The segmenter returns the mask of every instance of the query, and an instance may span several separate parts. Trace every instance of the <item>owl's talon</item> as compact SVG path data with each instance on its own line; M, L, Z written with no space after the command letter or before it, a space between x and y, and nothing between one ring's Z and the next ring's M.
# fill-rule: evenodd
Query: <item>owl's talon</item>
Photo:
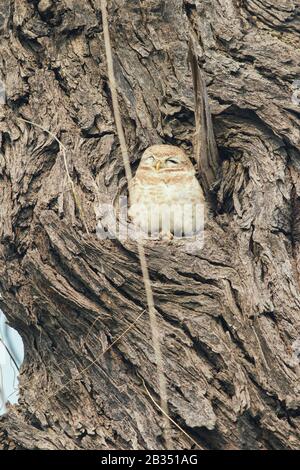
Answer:
M160 235L160 239L164 241L169 241L173 240L174 236L171 232L162 232Z

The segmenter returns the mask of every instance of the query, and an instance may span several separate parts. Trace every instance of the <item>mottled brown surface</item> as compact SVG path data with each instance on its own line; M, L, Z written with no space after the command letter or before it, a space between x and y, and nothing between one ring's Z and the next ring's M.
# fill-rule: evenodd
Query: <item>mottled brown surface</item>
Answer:
M171 416L205 449L298 449L300 442L300 404L299 373L291 346L300 335L300 300L296 260L299 256L299 171L300 107L292 103L293 81L300 78L300 12L298 0L203 0L111 0L109 11L121 110L134 170L144 149L153 143L172 143L190 151L194 128L192 76L187 64L188 46L192 36L206 80L221 161L220 178L216 188L219 214L210 216L203 251L191 250L190 244L149 242L147 251L166 366ZM95 210L98 203L112 201L125 186L124 170L115 129L108 84L99 4L94 0L83 2L69 0L2 1L0 5L0 61L7 92L7 105L1 107L0 200L0 270L1 308L25 342L25 359L21 372L21 394L19 406L12 407L0 421L0 445L4 448L70 449L161 448L161 417L143 388L141 376L156 400L155 368L147 314L143 315L136 327L83 375L53 397L46 398L92 362L94 358L145 309L145 299L135 246L126 242L97 240ZM91 234L87 234L68 185L61 152L54 138L16 119L18 115L36 122L55 133L68 149L68 165ZM174 427L173 440L176 449L190 448L190 441Z

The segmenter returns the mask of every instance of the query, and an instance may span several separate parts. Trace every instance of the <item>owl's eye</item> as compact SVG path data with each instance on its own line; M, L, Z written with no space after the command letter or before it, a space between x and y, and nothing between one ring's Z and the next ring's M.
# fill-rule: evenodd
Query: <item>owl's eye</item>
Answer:
M176 158L173 157L166 160L166 165L167 167L171 167L177 165L179 162L180 161Z
M155 159L153 156L150 156L145 159L145 163L150 164L154 163Z

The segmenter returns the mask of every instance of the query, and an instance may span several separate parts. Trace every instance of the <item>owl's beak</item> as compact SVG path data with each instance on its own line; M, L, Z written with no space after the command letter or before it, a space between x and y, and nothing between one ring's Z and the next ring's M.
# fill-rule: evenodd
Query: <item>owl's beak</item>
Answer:
M158 161L155 166L156 171L158 171L161 167L161 161Z

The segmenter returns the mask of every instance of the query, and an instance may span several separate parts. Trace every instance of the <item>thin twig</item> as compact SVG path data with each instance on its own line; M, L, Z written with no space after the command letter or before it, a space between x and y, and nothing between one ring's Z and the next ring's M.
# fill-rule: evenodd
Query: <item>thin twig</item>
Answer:
M175 427L179 429L189 440L201 450L203 450L195 440L185 431L167 414L166 415L164 411L154 399L148 389L143 378L140 376L141 379L143 383L143 385L147 393L151 400L155 405L162 413L167 419L173 423Z
M2 339L3 338L0 338L0 342L2 343L8 354L15 366L18 371L20 370L20 369L15 359L9 349L6 345Z
M69 380L63 385L57 389L54 393L52 392L44 397L42 401L39 405L41 408L41 405L55 396L60 392L70 385L76 380L77 380L94 365L99 361L101 357L105 354L118 342L133 328L141 317L145 312L144 309L133 322L123 331L121 335L116 338L107 348L103 351L87 366L80 371L78 373L76 376ZM35 410L31 413L30 417L34 416Z
M66 154L67 149L54 133L34 122L17 116L17 119L27 123L36 127L40 129L49 135L56 140L62 150L64 165L68 181L70 185L75 203L79 211L80 216L85 228L87 235L89 232L85 218L84 210L83 209L75 189L75 186L70 174L67 161Z
M168 449L172 446L169 438L169 428L167 392L167 385L164 371L162 354L160 344L154 300L144 247L141 241L137 239L137 246L143 278L147 301L151 329L153 346L156 360L158 383L161 403L161 407L164 412L166 423L164 434L165 442ZM132 174L126 141L123 128L119 106L117 90L113 64L112 50L110 38L108 18L107 7L107 0L101 0L101 8L103 29L106 55L108 72L115 122L121 150L128 186L132 178ZM130 187L129 189L129 198L130 196Z

